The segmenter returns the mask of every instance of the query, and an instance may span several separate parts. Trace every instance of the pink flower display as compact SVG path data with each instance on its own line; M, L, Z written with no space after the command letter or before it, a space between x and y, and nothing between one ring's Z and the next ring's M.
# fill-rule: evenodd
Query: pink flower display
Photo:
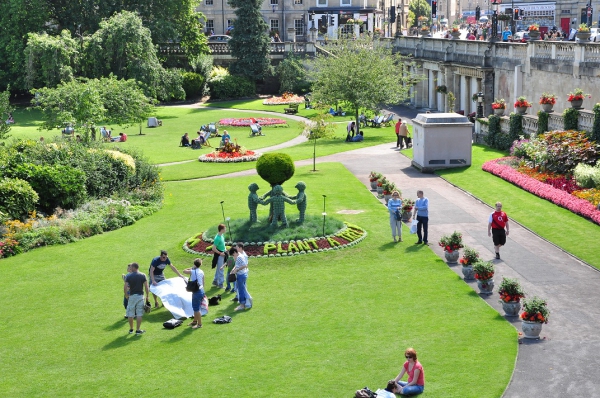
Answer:
M557 205L565 208L575 213L592 220L595 223L600 225L600 211L595 208L591 203L583 199L578 198L562 190L556 188L520 173L508 165L501 163L511 158L499 158L487 162L483 164L482 169L518 186L523 189L541 198L548 200Z
M227 119L221 119L218 123L222 126L233 126L240 127L249 126L253 123L251 118L225 118ZM262 126L284 124L288 123L285 120L276 118L254 118L258 124Z

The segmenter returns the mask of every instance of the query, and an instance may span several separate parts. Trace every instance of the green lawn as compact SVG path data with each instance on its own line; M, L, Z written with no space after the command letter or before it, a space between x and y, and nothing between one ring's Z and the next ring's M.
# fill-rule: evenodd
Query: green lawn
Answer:
M299 180L307 182L308 213L322 212L321 194L327 194L327 214L360 225L369 232L365 241L346 250L279 259L251 259L248 287L255 300L253 310L234 314L231 325L212 325L211 320L233 311L227 294L219 307L212 307L202 329L193 331L184 326L174 330L164 330L161 324L171 316L164 308L153 312L143 322L147 332L143 337L129 336L123 319L121 274L129 261L138 261L143 271L160 249L167 249L173 262L180 270L191 265L193 257L180 249L186 238L222 221L220 201L224 200L225 215L232 218L246 217L247 184L257 181L264 192L266 184L257 177L167 183L164 208L134 225L68 245L43 248L1 261L5 271L1 298L7 316L0 327L2 337L0 390L3 396L103 396L138 395L162 397L167 390L178 396L216 397L231 394L243 397L349 397L361 386L381 387L401 370L404 348L414 346L425 369L428 387L422 397L500 397L511 377L517 352L517 331L487 304L426 246L390 243L386 208L353 176L340 164L322 164L316 174L307 167L299 168L286 186L292 187ZM341 215L337 212L348 209L363 210L358 214ZM214 271L205 266L207 281L211 281ZM469 371L457 371L467 364ZM209 298L217 292L209 289Z

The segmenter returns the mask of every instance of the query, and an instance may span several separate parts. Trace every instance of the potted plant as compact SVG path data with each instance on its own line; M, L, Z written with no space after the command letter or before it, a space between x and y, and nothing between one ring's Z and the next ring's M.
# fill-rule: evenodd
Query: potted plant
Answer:
M502 116L504 113L506 107L506 103L504 99L495 99L493 103L492 104L492 108L494 112L495 115Z
M525 338L532 339L537 339L542 329L542 325L548 322L549 312L546 301L536 296L532 298L523 300L523 311L520 316L522 320L522 328Z
M454 25L451 30L450 33L453 39L455 39L455 40L460 38L461 34L459 27L460 26Z
M441 86L436 86L436 92L439 93L443 94L447 94L447 86L443 85L439 85Z
M503 278L499 286L498 292L500 296L500 301L507 316L516 316L519 314L520 306L520 300L526 296L521 286L519 281L516 279L503 277Z
M371 187L371 191L372 189L373 191L377 189L377 181L378 181L380 177L382 177L381 173L380 173L373 171L372 170L369 176L369 179Z
M410 221L412 213L413 207L414 209L415 201L413 200L408 198L403 200L402 205L402 219L405 223L406 222Z
M533 25L529 25L528 29L529 35L531 40L539 40L540 35L539 26L538 24L531 24Z
M514 104L514 108L516 109L517 114L525 114L527 110L527 108L531 107L533 105L531 103L527 101L525 96L522 96L518 97Z
M382 186L383 190L383 195L386 203L386 205L391 197L393 191L397 189L395 183L388 181L387 183Z
M475 103L478 102L478 94L474 93L476 94L473 94L471 98L473 103L474 101Z
M588 41L591 35L590 26L589 26L585 23L581 23L578 28L576 35L577 38L581 41Z
M387 180L383 175L381 175L377 182L377 191L378 195L383 195L383 187L385 183L386 185L388 181Z
M441 247L444 249L446 259L448 264L457 264L459 256L459 249L464 247L462 241L462 234L456 231L455 231L450 235L444 235L440 238L439 245Z
M494 264L490 261L485 261L479 260L473 265L473 269L475 274L475 279L477 279L478 287L481 294L491 294L494 287L494 283L493 278L495 271Z
M556 95L547 93L543 93L540 98L539 102L542 106L542 108L544 112L548 113L552 112L552 109L556 102Z
M474 274L473 266L479 259L479 253L473 248L465 247L462 257L459 262L462 266L462 271L465 281L471 281L475 279Z
M571 104L571 107L578 109L582 108L583 101L585 97L591 98L591 94L585 94L583 90L577 87L574 91L568 94L568 100Z

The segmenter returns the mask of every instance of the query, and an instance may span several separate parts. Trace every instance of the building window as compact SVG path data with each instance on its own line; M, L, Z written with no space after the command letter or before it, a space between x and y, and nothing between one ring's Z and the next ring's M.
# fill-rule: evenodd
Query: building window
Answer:
M214 31L214 20L210 19L208 20L206 20L205 28L207 33L213 33Z
M340 0L340 6L351 6L351 0Z
M228 19L227 22L227 27L229 27L233 25L233 20Z
M271 19L270 22L270 28L271 32L279 32L279 20L277 19Z
M302 19L295 19L294 22L294 27L296 31L296 36L303 36L304 34L304 20Z
M205 5L207 5L212 6L213 4L213 0L205 0Z
M278 0L270 0L270 5L273 5L271 6L276 5L274 6L278 5Z
M303 0L294 0L294 4L297 5L301 5L303 4Z
M328 3L327 4L327 0L317 0L317 6L320 7L327 7Z

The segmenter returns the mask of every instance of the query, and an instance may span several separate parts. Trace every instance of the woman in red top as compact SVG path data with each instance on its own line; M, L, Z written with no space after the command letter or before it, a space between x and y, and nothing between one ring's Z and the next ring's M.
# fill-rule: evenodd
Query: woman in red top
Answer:
M425 380L423 367L418 361L416 352L412 347L405 350L405 356L406 360L400 373L394 380L398 386L396 393L403 395L414 395L421 394L424 390L424 386ZM405 373L409 374L407 382L400 381Z

